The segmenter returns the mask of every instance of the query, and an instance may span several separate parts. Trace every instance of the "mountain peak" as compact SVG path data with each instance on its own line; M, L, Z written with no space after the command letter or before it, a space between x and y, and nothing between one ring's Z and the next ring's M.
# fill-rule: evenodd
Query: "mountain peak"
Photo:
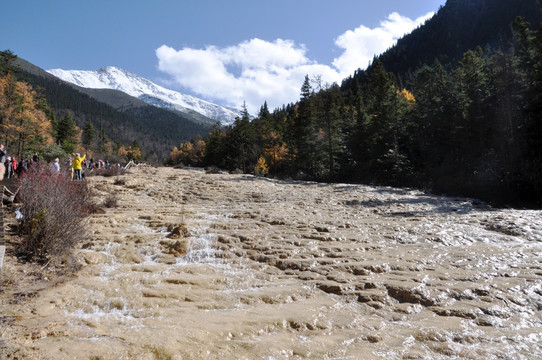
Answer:
M121 91L131 96L135 97L148 104L174 111L178 111L184 113L191 113L196 112L214 121L219 121L224 124L231 124L240 114L240 110L234 110L188 95L164 88L138 75L117 67L111 66L107 66L94 71L82 70L71 70L55 69L47 70L47 72L63 80L84 88L103 89L112 89Z

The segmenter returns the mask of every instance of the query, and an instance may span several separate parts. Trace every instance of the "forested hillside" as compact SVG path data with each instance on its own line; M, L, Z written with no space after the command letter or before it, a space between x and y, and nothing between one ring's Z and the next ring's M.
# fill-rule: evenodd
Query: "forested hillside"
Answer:
M15 76L26 81L35 87L40 88L48 103L59 119L69 114L81 129L90 121L99 134L104 134L111 140L126 144L138 143L141 147L143 154L148 160L158 163L163 162L167 157L171 149L180 139L188 140L196 136L205 135L208 131L208 127L177 114L145 104L139 100L117 91L111 90L91 90L100 94L92 97L87 94L87 89L79 89L75 86L59 80L53 76L19 58L17 62L19 69ZM107 98L107 102L95 100L98 97Z
M301 89L301 100L270 112L265 103L256 119L250 120L247 113L231 127L214 129L205 140L181 144L172 150L170 162L215 165L227 169L304 179L419 187L433 192L475 197L495 203L542 207L542 30L538 30L542 12L539 0L449 0L435 17L373 62L367 70L359 70L341 84L323 85L307 77ZM516 17L525 13L537 23L531 24Z
M416 70L425 65L433 65L436 59L449 70L460 59L466 51L471 50L480 45L485 52L493 52L501 48L506 47L513 41L512 24L516 17L520 16L537 28L542 20L542 5L540 0L448 0L445 6L440 8L437 14L420 27L398 41L396 45L384 53L379 58L387 70L393 73L406 86L410 86Z

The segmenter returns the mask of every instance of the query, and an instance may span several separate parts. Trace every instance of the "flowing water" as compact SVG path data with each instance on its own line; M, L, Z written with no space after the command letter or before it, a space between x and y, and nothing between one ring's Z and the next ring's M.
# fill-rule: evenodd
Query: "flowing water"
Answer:
M473 200L431 196L418 191L356 185L285 182L240 175L207 174L200 170L136 169L123 185L114 185L112 178L91 178L91 184L99 194L118 193L120 206L90 218L91 240L83 245L78 255L85 265L74 279L44 290L25 307L17 324L3 333L8 344L0 355L33 359L484 359L542 359L542 224L541 211L494 209ZM188 228L186 255L172 254L170 248L178 240L167 237L172 227L181 223Z

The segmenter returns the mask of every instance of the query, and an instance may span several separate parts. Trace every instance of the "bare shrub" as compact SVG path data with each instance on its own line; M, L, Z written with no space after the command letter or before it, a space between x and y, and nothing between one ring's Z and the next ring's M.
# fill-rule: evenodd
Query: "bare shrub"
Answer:
M49 168L36 166L29 170L24 176L19 179L19 199L23 205L21 210L22 217L19 221L19 234L22 238L17 250L19 254L33 260L42 261L53 257L57 258L73 249L77 243L86 237L84 219L93 210L92 194L85 181L72 181L68 178L51 172Z
M109 177L127 174L129 172L123 167L111 166L113 167L107 168L102 168L94 169L87 174L90 176L98 176Z
M127 180L124 178L117 177L114 181L114 185L126 185Z
M114 208L118 206L118 196L115 194L110 194L104 199L103 204L103 206L107 208Z
M215 166L210 166L206 168L206 173L209 174L219 174L221 172L219 168Z

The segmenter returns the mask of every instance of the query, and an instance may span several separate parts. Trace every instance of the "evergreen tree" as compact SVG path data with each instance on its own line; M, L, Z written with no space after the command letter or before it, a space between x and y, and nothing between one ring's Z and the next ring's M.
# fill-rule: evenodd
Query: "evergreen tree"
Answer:
M218 121L211 129L211 130L205 139L205 144L206 150L204 158L204 163L209 166L211 165L216 166L221 168L225 168L226 140L226 133L222 129L220 124Z
M521 18L518 18L514 24L516 31L518 54L518 67L524 83L523 99L524 119L524 126L525 132L523 148L521 174L520 178L522 182L522 192L521 196L525 198L536 198L539 206L542 205L542 73L542 27L534 33L530 30L530 24L526 22Z
M489 146L487 140L493 138L489 132L493 129L486 114L491 110L487 107L487 101L489 97L488 81L486 67L486 60L480 47L472 51L467 51L452 73L453 83L456 87L456 120L454 137L458 139L459 150L462 155L459 161L463 167L468 166L475 170L483 156L487 151Z
M61 146L67 153L71 153L75 151L79 142L77 136L79 134L79 130L77 127L70 114L68 112L56 125L55 131L56 135L56 140L57 144Z
M92 122L93 121L88 120L85 125L83 129L82 136L82 144L87 148L91 149L93 146L97 136L96 133L94 126Z
M366 102L366 116L358 125L356 133L358 143L355 147L358 151L355 155L362 178L366 180L374 180L389 184L396 184L400 179L404 170L410 166L401 146L402 138L406 129L403 123L404 117L402 109L403 104L400 100L393 75L385 70L384 66L378 59L371 66L367 71L364 91Z
M518 181L522 169L525 132L525 118L522 110L523 104L522 96L523 86L522 75L516 65L515 57L511 51L506 53L499 51L493 55L488 64L488 73L491 91L488 106L491 111L486 115L493 119L491 145L500 167L499 172L500 179L497 183L502 184L501 192L503 197L512 198L518 194Z
M456 168L455 159L459 157L458 148L453 132L455 102L454 88L448 74L440 62L436 61L432 67L424 66L416 73L413 89L416 99L415 113L413 115L417 126L411 129L415 132L411 135L416 139L413 143L416 155L415 165L420 173L418 177L423 179L423 185L427 187L435 187L435 181L454 172Z
M337 160L344 148L343 143L341 107L340 100L340 88L335 83L334 85L320 92L316 98L320 106L318 108L318 115L320 131L323 137L322 145L323 157L328 166L323 176L329 179L335 179L337 168Z
M313 178L318 175L320 167L316 158L316 147L317 129L315 129L314 116L314 108L312 98L314 93L310 84L310 80L307 74L301 88L301 97L298 104L296 116L293 120L292 132L293 136L293 143L291 147L296 150L291 154L293 157L293 163L297 172L301 172L301 176L306 176Z
M5 50L7 51L0 51L0 77L2 77L8 74L12 74L16 72L18 70L15 64L16 61L18 57L11 51L9 50Z
M258 154L256 148L256 137L253 126L250 122L249 114L245 103L242 108L241 117L236 119L232 128L227 137L228 141L228 153L231 166L241 170L245 173L249 170L253 169L256 163Z
M264 119L269 118L270 114L268 107L267 101L266 100L260 109L258 116L260 119Z

